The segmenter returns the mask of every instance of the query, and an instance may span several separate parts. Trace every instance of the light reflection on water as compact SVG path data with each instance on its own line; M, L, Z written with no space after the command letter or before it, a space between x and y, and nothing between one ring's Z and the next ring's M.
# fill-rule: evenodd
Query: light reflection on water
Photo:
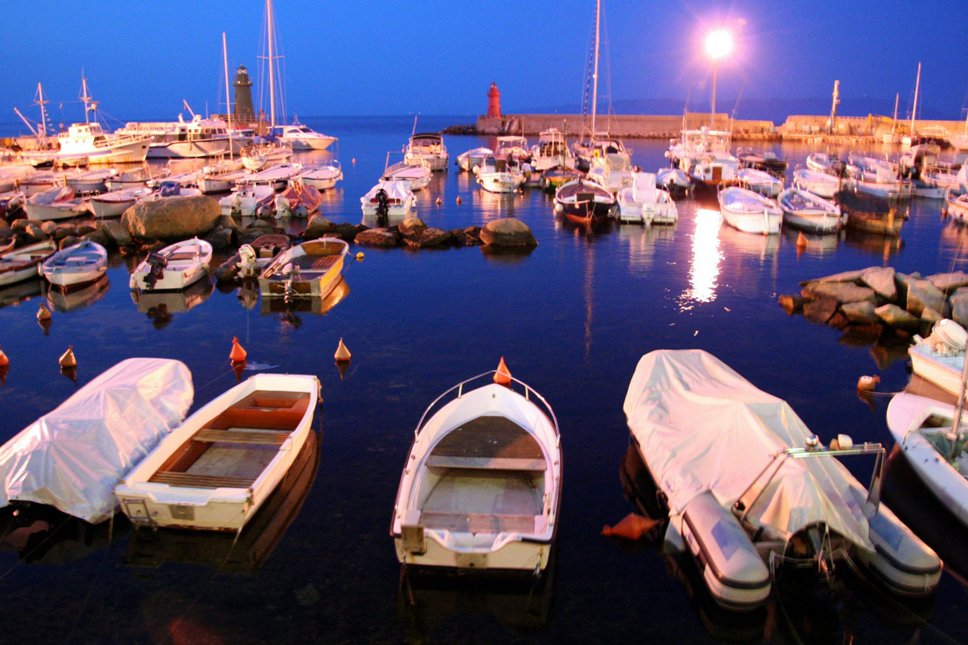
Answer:
M716 299L717 282L723 257L720 247L719 233L722 225L722 218L719 212L707 209L698 209L695 213L695 227L692 237L691 252L691 262L689 270L689 288L680 296L680 312L689 310L697 303L710 303Z

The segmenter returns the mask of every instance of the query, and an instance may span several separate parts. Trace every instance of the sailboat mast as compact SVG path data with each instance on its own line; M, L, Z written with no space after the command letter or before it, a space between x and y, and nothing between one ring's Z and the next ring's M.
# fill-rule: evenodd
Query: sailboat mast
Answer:
M230 90L229 77L227 58L227 50L226 33L222 32L222 37L223 57L224 77L226 96L226 107L228 128L229 146L229 157L233 156L234 152L234 146L232 140L232 106Z
M49 101L45 99L43 95L42 84L38 81L37 98L36 103L38 104L40 111L41 119L38 130L38 135L42 141L46 140L47 132L47 115L45 106Z
M895 103L892 124L892 131L891 129L892 134L896 132L897 118L898 109L899 101L899 93L896 93Z
M595 27L594 52L593 81L593 91L591 111L591 141L595 141L596 129L597 103L598 85L599 53L600 40L600 18L601 0L596 0Z
M86 83L86 78L82 71L82 94L81 98L84 105L85 123L89 124L89 120L88 113L90 110L90 100L91 98L88 94Z
M275 109L274 92L275 88L274 71L275 60L274 51L274 24L271 0L266 0L267 24L268 54L268 62L269 68L268 72L269 82L270 114L270 134L274 133L276 123L275 118Z
M912 112L910 130L912 141L915 135L915 120L916 118L919 89L921 70L921 64L919 61L918 66L915 89L913 107Z

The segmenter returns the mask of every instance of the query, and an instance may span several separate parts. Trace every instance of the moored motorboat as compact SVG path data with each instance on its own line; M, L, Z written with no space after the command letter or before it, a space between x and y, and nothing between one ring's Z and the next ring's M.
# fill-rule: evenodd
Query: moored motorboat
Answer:
M99 219L115 217L120 217L126 209L132 206L153 193L152 189L146 187L122 189L92 196L88 201L91 212Z
M661 168L656 171L656 183L664 188L674 197L680 197L692 190L692 182L688 175L680 168L668 167L670 168Z
M955 398L960 394L968 337L963 327L952 319L939 320L932 328L931 334L925 338L915 335L915 343L907 350L911 360L912 372Z
M278 138L287 145L294 151L302 151L315 150L320 151L325 150L338 139L332 136L323 134L316 131L303 124L296 122L290 125L276 126L279 131Z
M399 222L413 215L416 209L416 198L407 181L380 181L369 190L361 199L361 206L364 220L374 221L379 225L385 226L390 221Z
M674 224L678 218L678 213L676 205L668 191L657 186L655 173L633 173L631 186L624 188L618 193L617 200L619 211L619 220L623 222L635 222L647 225L656 224Z
M879 485L885 450L880 444L853 445L848 436L840 436L826 449L786 402L762 391L715 357L701 350L656 350L641 357L630 383L624 406L632 440L661 491L669 519L664 539L667 547L691 553L715 602L730 609L749 609L764 603L784 567L815 567L818 576L836 574L837 567L862 565L894 593L911 596L930 595L940 580L942 563L935 553L879 501ZM865 454L875 458L874 488L868 491L837 458Z
M840 206L842 211L848 218L846 224L849 229L893 237L897 237L904 223L905 218L897 203L875 197L862 195L851 190L841 190L834 194L834 199Z
M839 191L843 189L843 179L837 176L807 168L797 168L794 172L792 185L795 187L807 191L824 198L831 198Z
M65 248L55 253L45 260L41 266L42 275L54 286L67 290L72 289L97 280L107 272L107 252L105 248L95 242L86 240Z
M276 195L276 191L272 185L266 184L246 184L237 186L230 194L218 200L221 214L225 215L249 217L259 217L272 211L274 207L274 199Z
M737 170L737 176L739 185L753 191L770 198L776 198L783 189L783 181L770 173L756 168L744 167Z
M204 240L193 238L176 242L157 251L149 253L131 274L129 281L130 288L145 291L180 290L203 278L208 275L213 253L212 245Z
M247 244L242 244L237 253L225 260L215 272L217 280L221 282L238 278L245 279L257 278L273 259L291 246L291 240L288 235L281 233L267 233L257 237Z
M562 185L556 190L554 198L555 206L555 211L570 221L584 225L592 225L604 222L608 219L616 202L615 196L607 189L596 182L585 179L576 179Z
M752 168L767 172L779 177L783 175L788 166L788 162L778 157L774 152L770 151L756 152L749 148L739 148L736 155L742 167Z
M476 147L457 155L456 160L457 165L462 171L469 172L475 167L479 166L484 162L484 158L495 154L492 149L485 147Z
M539 132L539 142L532 146L530 152L531 159L530 164L535 171L541 173L556 167L573 168L575 163L574 156L569 148L561 131L553 128Z
M519 166L510 164L506 159L492 156L484 159L483 163L472 170L477 182L484 190L493 193L512 193L518 190L526 179Z
M68 219L90 214L87 200L77 197L75 190L68 186L56 186L28 197L24 202L22 206L29 220L53 220Z
M0 507L14 502L30 502L52 506L67 514L97 524L111 517L117 505L113 490L116 483L183 419L192 404L194 390L189 369L181 361L156 358L129 358L118 363L87 383L55 409L36 420L0 448Z
M968 221L968 193L957 194L949 189L946 193L945 198L944 212L946 216L950 217L959 222L963 222Z
M58 249L55 240L45 240L18 248L8 249L0 254L0 288L25 280L38 277L40 264L53 254Z
M125 476L114 490L123 511L135 526L161 527L239 532L285 476L308 437L319 398L319 380L313 375L259 373L252 376L206 404L165 437L152 452Z
M420 191L429 185L432 175L432 171L428 161L422 160L401 161L394 163L390 163L392 153L388 153L385 168L380 181L389 181L408 182L411 191Z
M315 164L304 164L302 172L295 178L308 186L311 186L316 189L322 191L334 188L338 182L343 179L343 172L339 161L335 159L325 161Z
M295 245L279 253L266 267L259 276L259 286L262 296L287 298L304 297L325 298L336 286L342 278L342 271L349 246L345 241L337 238L319 238Z
M425 164L433 171L445 171L447 167L449 156L441 134L437 133L414 133L406 146L404 159L408 164L415 165Z
M761 234L778 234L782 223L783 213L775 201L747 189L736 187L731 187L721 190L717 195L724 221L729 225L743 232Z
M846 216L841 213L841 209L835 202L824 199L810 192L796 188L788 188L778 195L777 202L783 212L783 223L809 232L822 233L830 233L838 231L846 225Z
M404 566L455 572L539 574L547 567L558 525L562 478L562 455L557 421L550 405L541 395L500 368L459 383L432 402L420 420L402 472L390 527L398 559Z

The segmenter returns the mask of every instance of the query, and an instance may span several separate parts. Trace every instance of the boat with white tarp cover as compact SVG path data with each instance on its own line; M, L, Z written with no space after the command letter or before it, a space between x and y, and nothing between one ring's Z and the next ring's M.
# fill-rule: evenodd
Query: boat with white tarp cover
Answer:
M854 446L847 436L840 436L826 449L786 402L762 391L711 354L701 350L657 350L642 356L631 380L624 406L632 439L667 503L669 520L664 539L668 546L692 553L713 598L724 607L747 610L766 601L780 567L816 567L819 576L834 576L838 566L860 565L896 593L918 597L932 593L941 576L941 559L878 500L885 449L879 443ZM874 456L875 465L870 492L857 480L837 457L864 454Z
M116 509L115 485L185 418L194 398L192 377L186 365L178 360L154 358L131 358L119 362L82 387L54 410L34 421L0 448L0 508L16 502L32 502L52 506L67 514L92 523L98 523L111 517Z

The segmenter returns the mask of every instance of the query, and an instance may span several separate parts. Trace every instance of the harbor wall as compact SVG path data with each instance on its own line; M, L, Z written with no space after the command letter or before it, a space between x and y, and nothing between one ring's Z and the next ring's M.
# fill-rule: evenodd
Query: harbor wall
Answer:
M615 115L598 117L596 128L622 138L666 139L678 137L682 129L693 129L705 126L715 129L730 129L735 140L881 141L893 136L899 138L911 134L910 122L895 121L889 117L878 115L854 116L838 116L831 129L828 115L792 115L780 126L768 120L730 120L727 114L689 113L685 115ZM588 116L559 114L510 114L499 117L479 116L473 130L480 134L518 134L536 137L541 131L556 127L567 136L577 136L587 129ZM915 125L918 133L936 136L947 136L961 133L966 128L963 121L918 120Z

